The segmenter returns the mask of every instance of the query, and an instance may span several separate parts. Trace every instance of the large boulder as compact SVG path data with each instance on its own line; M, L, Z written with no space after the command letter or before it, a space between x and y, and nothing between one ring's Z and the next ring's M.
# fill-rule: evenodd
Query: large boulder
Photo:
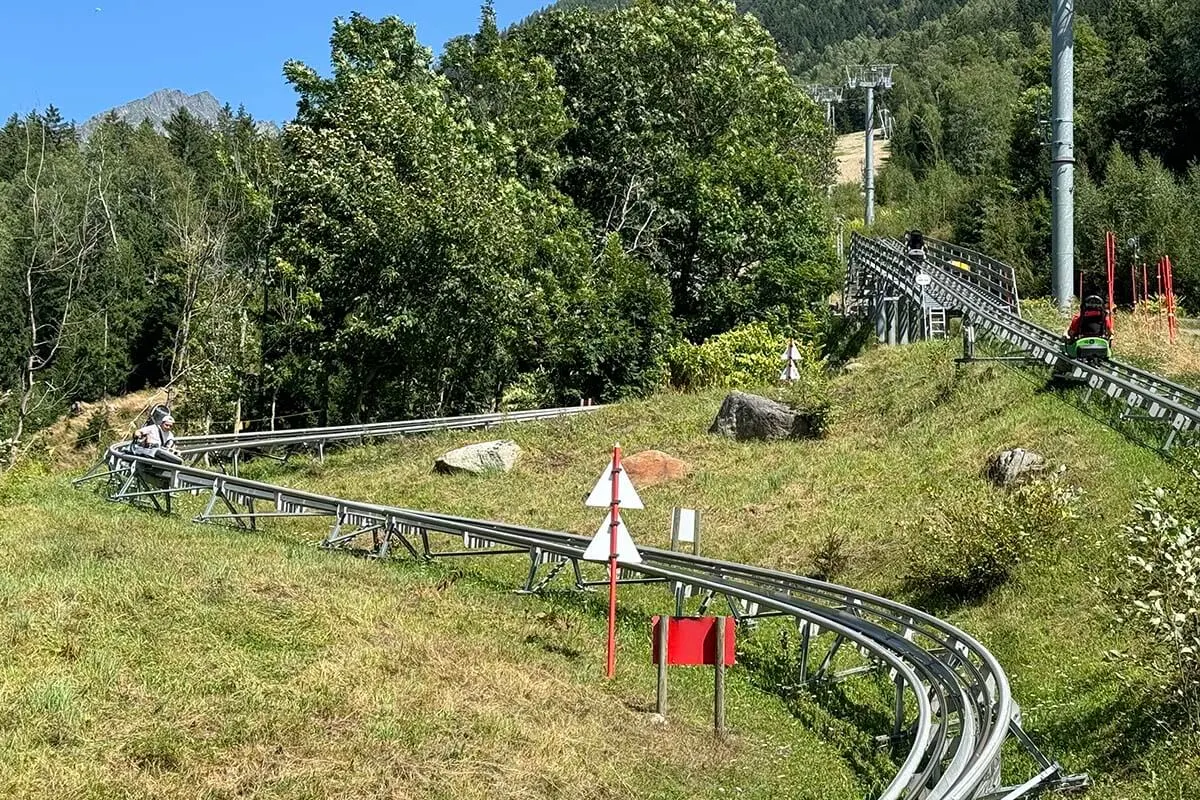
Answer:
M725 398L709 432L737 440L776 440L805 438L816 434L816 428L809 417L782 404L760 396L734 391Z
M1044 471L1047 465L1044 457L1037 453L1020 448L1016 448L995 454L989 458L985 470L985 477L998 487L1011 487L1031 479Z
M685 462L659 450L647 450L622 458L622 466L636 487L650 486L671 481L684 476L690 471L690 466Z
M448 452L435 460L434 469L442 473L458 473L465 472L478 474L494 471L508 472L512 469L521 453L519 446L511 440L498 440L468 445Z

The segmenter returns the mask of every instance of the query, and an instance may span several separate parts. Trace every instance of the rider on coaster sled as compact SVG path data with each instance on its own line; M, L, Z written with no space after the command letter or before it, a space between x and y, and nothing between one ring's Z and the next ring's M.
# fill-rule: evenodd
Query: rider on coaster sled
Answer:
M1102 298L1091 294L1083 302L1081 312L1072 319L1067 332L1066 353L1069 357L1087 359L1108 359L1112 334L1112 320L1107 312Z
M178 454L175 444L175 438L173 433L174 421L173 417L163 409L162 415L154 414L147 424L138 430L135 435L130 449L134 455L147 456L157 459L174 463L182 463L182 459Z

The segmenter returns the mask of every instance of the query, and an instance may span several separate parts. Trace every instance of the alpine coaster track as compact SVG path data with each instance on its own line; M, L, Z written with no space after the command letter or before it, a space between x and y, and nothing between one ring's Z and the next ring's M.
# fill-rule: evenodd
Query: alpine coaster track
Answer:
M714 601L725 603L739 624L752 625L763 617L786 617L794 621L800 645L797 669L802 686L860 678L887 682L894 693L893 727L878 737L899 761L894 779L878 796L882 800L1013 800L1050 790L1082 789L1091 783L1086 775L1068 775L1038 749L1021 728L1019 710L1002 666L981 643L951 624L909 606L857 590L778 571L666 550L640 547L643 564L621 566L619 582L664 584L681 604L688 598L699 598L698 614L706 614ZM529 567L522 591L535 593L563 574L581 590L596 582L585 579L582 557L590 539L568 533L388 506L311 493L238 476L239 459L254 456L281 458L299 449L322 456L327 446L437 430L488 427L509 422L546 419L597 410L584 407L284 431L185 437L176 440L185 463L177 465L129 453L125 442L111 446L100 463L75 483L102 482L110 499L170 513L174 495L197 495L208 500L194 522L228 524L247 531L276 518L324 517L331 521L321 547L366 549L378 559L397 554L418 560L493 555L527 558ZM1019 785L1001 787L1001 750L1010 737L1034 758L1040 771Z

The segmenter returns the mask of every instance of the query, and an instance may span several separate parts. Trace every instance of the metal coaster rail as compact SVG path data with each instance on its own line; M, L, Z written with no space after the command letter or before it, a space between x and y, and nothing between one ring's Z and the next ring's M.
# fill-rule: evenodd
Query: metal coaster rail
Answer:
M553 408L550 413L544 410L500 412L461 416L298 429L284 429L269 431L245 431L233 433L199 435L187 437L187 453L193 456L218 453L227 455L237 452L289 447L293 446L321 450L328 444L346 442L362 443L368 440L430 431L488 427L508 422L529 421L548 417L559 417L589 412L596 406Z
M791 617L798 641L797 683L807 686L871 676L892 692L894 718L891 730L878 738L900 759L893 781L876 796L880 799L1011 800L1051 788L1077 788L1088 785L1087 776L1069 775L1042 754L1020 727L1018 710L1003 668L985 647L957 627L911 607L864 592L777 571L661 549L641 548L642 564L621 566L621 583L659 583L671 588L680 607L698 597L698 614L707 613L713 601L721 598L740 623L751 626L764 617ZM597 410L587 407L328 428L179 438L181 452L191 463L175 465L130 453L124 443L109 448L103 462L76 482L105 482L109 499L170 512L175 495L207 495L207 503L195 522L226 524L250 531L270 519L318 517L332 520L321 546L366 550L379 559L398 553L422 561L440 558L493 555L528 557L529 568L522 592L537 592L565 573L579 590L595 584L586 574L606 567L581 560L590 539L568 533L375 504L306 492L207 469L200 460L249 454L323 449L328 444L449 429L488 427L510 421L541 419ZM1019 786L1001 788L1000 751L1010 735L1035 758L1041 772Z
M1019 309L1015 304L1018 299L1015 284L1015 271L1000 262L962 247L927 238L928 253L933 256L932 261L946 273L957 278L975 291L975 300L986 305L989 299L1001 298L1003 302L992 305L993 311L1002 314L1007 307L1015 318L1008 321L1017 329L1022 330L1045 347L1053 349L1060 346L1062 339L1060 334L1021 317ZM1106 370L1128 381L1141 384L1156 393L1181 404L1200 409L1200 391L1177 383L1158 375L1112 358L1106 365ZM987 265L992 274L1007 274L1012 286L1005 281L993 282L986 288L973 283L970 273L954 266L954 260L974 265ZM897 248L901 246L899 240L887 240ZM1013 298L1011 302L1002 298ZM976 275L983 270L975 270Z
M964 316L964 324L976 326L995 339L1014 348L1016 355L1002 357L1064 368L1065 374L1085 384L1084 402L1099 399L1118 407L1122 420L1134 420L1167 426L1166 438L1158 447L1168 452L1181 432L1200 431L1200 392L1117 360L1095 363L1070 358L1063 354L1061 336L1015 314L1006 300L988 289L964 279L962 270L939 254L945 251L935 248L927 252L925 263L912 260L898 240L866 237L856 233L851 244L850 267L889 287L916 286L918 272L928 276L927 295L942 306L959 310ZM964 248L956 248L957 255L966 252Z

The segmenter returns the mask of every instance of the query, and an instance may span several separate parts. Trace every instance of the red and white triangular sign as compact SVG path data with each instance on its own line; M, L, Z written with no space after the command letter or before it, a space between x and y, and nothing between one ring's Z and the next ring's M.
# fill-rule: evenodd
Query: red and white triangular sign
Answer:
M800 355L798 350L795 345L794 341L790 341L787 348L781 357L780 361L796 361L800 359Z
M611 519L606 517L599 526L596 533L582 556L583 560L605 562L609 561L610 553ZM616 542L617 548L617 559L618 563L635 564L642 563L642 559L623 521L618 515L618 524Z
M799 372L794 363L789 363L782 371L780 374L780 380L789 381L799 380Z
M612 507L612 466L610 462L584 503L587 507ZM645 509L626 471L622 469L618 477L618 495L620 508L637 510Z

